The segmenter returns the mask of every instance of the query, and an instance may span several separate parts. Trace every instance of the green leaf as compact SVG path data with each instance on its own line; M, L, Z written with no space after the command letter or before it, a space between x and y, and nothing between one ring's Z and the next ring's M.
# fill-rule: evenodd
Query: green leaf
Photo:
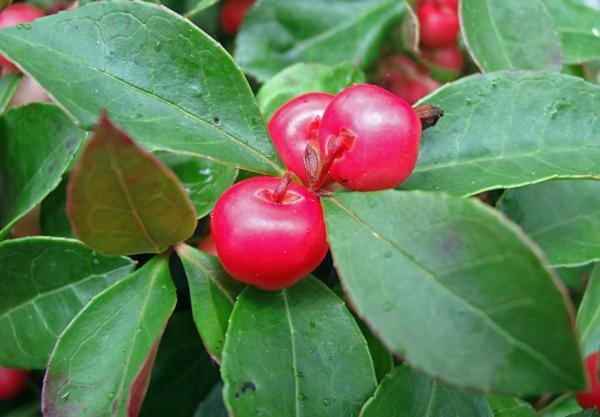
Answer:
M345 61L354 63L364 69L370 66L378 56L380 47L389 31L399 22L403 11L403 3L397 0L315 0L308 2L293 0L261 0L250 10L236 39L235 59L246 72L260 81L265 81L290 65L299 62L315 62L332 65Z
M455 385L491 392L519 395L579 389L585 386L582 360L574 331L571 310L556 278L546 266L538 251L515 226L508 222L494 210L477 201L433 193L389 191L367 193L343 193L323 200L330 247L345 291L356 311L391 350L403 356L408 363L430 375Z
M203 11L208 8L212 6L218 2L218 0L198 0L197 3L192 9L185 13L185 17L189 18L190 19L196 16Z
M421 140L419 160L412 176L404 183L403 187L415 189L440 190L454 194L469 195L496 188L511 188L540 182L551 178L600 177L600 122L596 109L600 107L600 87L587 83L580 79L564 75L535 72L516 72L508 71L468 77L446 85L425 99L425 102L442 107L446 113L436 126L426 130Z
M61 177L69 162L84 138L83 132L75 127L56 106L41 104L12 109L0 118L0 240L6 236L14 224L34 207L59 184Z
M191 315L188 311L181 311L173 314L168 324L159 346L158 352L149 387L141 412L139 417L190 417L196 408L199 398L205 398L218 379L218 369L214 365L204 349L194 327Z
M584 288L585 282L594 266L594 263L584 265L575 267L567 267L555 268L555 270L562 281L568 289L574 292L579 292Z
M366 343L356 322L341 300L319 281L312 277L308 277L290 288L275 292L261 291L254 287L247 287L239 297L232 314L223 353L221 372L224 383L224 399L230 414L239 417L262 415L283 416L356 417L362 405L375 388L376 380Z
M565 417L582 410L573 394L568 394L560 397L555 400L547 406L538 412L539 416L544 417Z
M536 417L536 412L529 404L522 400L516 397L492 396L487 398L487 401L492 411L493 417Z
M542 0L555 21L555 27L559 34L562 45L563 61L568 64L583 63L596 59L600 59L600 11L594 9L583 5L578 4L572 0Z
M198 406L195 413L193 417L228 417L228 414L222 398L222 384L218 383Z
M42 201L40 211L40 222L42 234L52 236L72 238L75 236L73 232L71 224L66 211L67 188L68 178L64 177L59 186L55 189Z
M90 302L69 325L59 340L51 357L44 381L42 403L45 417L71 417L94 416L136 417L141 405L156 352L158 341L176 304L176 294L169 272L167 258L157 256L141 268L104 292Z
M507 191L498 203L498 209L502 211L511 219L520 225L526 233L538 243L552 266L578 266L600 259L600 186L600 181L570 180L562 180L543 183Z
M365 83L365 74L352 64L344 63L335 66L313 63L298 63L287 68L277 74L263 85L258 92L257 97L264 119L268 121L277 109L290 100L300 95L312 92L326 92L335 94L354 83Z
M583 299L578 311L577 318L577 328L579 332L584 353L586 355L596 352L600 350L600 264L596 264L593 270Z
M172 245L186 239L192 235L196 226L196 214L193 206L177 177L154 156L138 147L126 133L119 129L104 115L89 141L77 165L71 174L67 199L67 211L75 233L87 245L104 254L123 255L162 252Z
M544 0L506 0L502 1L486 0L462 0L461 5L461 16L462 28L466 45L472 57L482 72L488 72L507 69L543 70L559 72L561 68L561 42L552 17L544 5Z
M232 185L236 178L238 173L237 169L227 167L209 160L203 159L193 156L183 154L167 153L159 153L158 158L176 174L195 207L197 218L203 217L212 210L217 199Z
M229 319L237 296L243 288L243 284L231 278L223 268L217 258L186 245L178 245L176 249L184 267L189 287L194 321L204 344L208 352L215 361L220 361Z
M17 74L13 73L9 73L0 78L0 114L4 113L18 86L22 78Z
M88 128L96 123L101 110L107 110L115 122L139 141L149 151L162 150L189 154L210 159L226 165L264 173L277 174L281 169L248 84L232 59L222 47L190 22L161 6L143 2L113 1L97 2L32 22L30 30L9 28L0 32L0 50L36 79L77 122Z
M394 365L393 357L390 351L385 346L370 330L363 322L359 322L360 327L367 342L373 363L377 380L380 381L393 369Z
M133 269L133 262L127 258L100 256L76 240L45 237L33 237L6 241L0 244L0 313L0 365L6 367L43 369L59 336L70 321L94 296L119 280Z
M381 383L374 395L364 406L359 417L411 417L434 416L477 417L492 417L491 411L486 401L481 395L457 391L418 373L405 366L395 368Z

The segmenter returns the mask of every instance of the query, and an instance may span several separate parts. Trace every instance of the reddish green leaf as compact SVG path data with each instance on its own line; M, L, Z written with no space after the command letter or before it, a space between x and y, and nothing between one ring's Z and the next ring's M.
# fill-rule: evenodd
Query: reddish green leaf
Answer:
M142 253L161 253L170 246L191 236L196 224L195 210L177 177L155 157L137 146L127 134L113 125L107 117L103 116L85 149L81 159L71 175L67 200L67 211L75 233L84 242L102 254L123 255Z

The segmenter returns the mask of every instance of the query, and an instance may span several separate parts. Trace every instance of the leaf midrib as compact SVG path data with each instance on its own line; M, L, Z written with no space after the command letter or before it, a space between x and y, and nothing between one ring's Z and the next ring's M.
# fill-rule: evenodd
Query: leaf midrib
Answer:
M287 293L287 289L281 290L281 292L286 312L286 318L289 326L290 334L291 345L292 365L294 381L294 391L295 415L297 417L301 416L300 410L299 395L300 395L299 388L299 383L297 359L296 348L296 344L294 334L293 326Z

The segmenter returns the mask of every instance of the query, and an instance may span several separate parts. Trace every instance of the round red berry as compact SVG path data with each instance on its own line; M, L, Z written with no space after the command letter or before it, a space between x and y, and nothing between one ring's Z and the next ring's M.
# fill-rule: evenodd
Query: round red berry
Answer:
M281 194L277 192L283 179L271 177L255 177L235 184L220 197L212 214L211 229L221 263L231 276L241 281L266 290L278 290L288 287L307 275L319 265L324 258L328 249L322 208L319 199L302 186L292 183Z
M295 173L305 185L309 185L309 176L305 168L304 161L306 146L313 146L318 150L319 143L318 134L322 115L334 96L327 93L310 93L295 98L289 101L277 110L268 123L268 130L275 147L287 169Z
M586 361L588 374L590 382L590 390L586 392L581 392L576 394L577 401L582 408L591 408L596 407L600 413L600 383L598 380L598 363L599 353L597 352L587 357Z
M338 155L331 166L330 173L333 178L347 188L358 191L371 191L391 188L400 184L411 174L417 161L419 140L421 133L420 119L414 109L404 100L392 93L377 86L365 84L356 84L338 94L328 107L323 116L319 134L321 151L327 160L340 148Z
M23 392L27 384L29 374L26 370L6 368L0 368L0 400L8 400L13 398Z
M246 14L255 2L255 0L226 0L221 10L221 23L225 32L231 35L235 35L238 31L244 19Z
M44 11L28 3L15 3L0 12L0 29L15 26L24 23L30 22L45 15ZM12 71L19 72L18 68L4 56L0 54L0 65Z
M450 45L455 43L460 29L458 15L456 9L442 0L422 0L417 7L417 12L420 28L420 41L423 46L433 48L438 48Z
M424 49L422 52L424 59L428 62L446 70L457 72L461 72L464 65L464 60L463 55L460 49L457 45L454 44L446 47L433 49Z

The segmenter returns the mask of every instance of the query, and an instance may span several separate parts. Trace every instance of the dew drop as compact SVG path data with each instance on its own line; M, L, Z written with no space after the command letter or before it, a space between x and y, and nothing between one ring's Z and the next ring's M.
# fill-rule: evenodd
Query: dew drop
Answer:
M390 258L392 255L393 254L389 251L385 251L387 252L384 252L384 257L386 258Z
M301 401L305 401L309 399L308 398L305 394L301 393L298 395L298 399Z
M466 100L465 101L468 106L472 106L474 103L472 99L470 98L466 98Z
M20 30L21 29L30 30L32 28L31 24L25 23L21 23L17 25L16 28Z
M309 323L309 327L312 328L316 328L316 323L314 321L310 321Z
M162 45L160 41L157 41L155 44L154 48L156 52L160 52L161 48L162 50Z
M303 376L303 372L298 370L296 373L297 377L299 378L303 378L304 374Z
M127 347L123 347L122 350L123 352L127 352L128 348Z
M389 302L387 302L383 304L383 307L384 311L391 311L393 308L393 304Z
M65 402L69 400L70 392L67 392L61 396L60 399L61 401Z
M112 393L109 393L107 397L109 401L110 400L113 400L115 398L115 394L111 392Z
M327 407L331 404L330 400L328 399L323 399L322 402L323 405Z
M592 34L597 37L600 37L600 29L596 28L593 28L592 30Z

